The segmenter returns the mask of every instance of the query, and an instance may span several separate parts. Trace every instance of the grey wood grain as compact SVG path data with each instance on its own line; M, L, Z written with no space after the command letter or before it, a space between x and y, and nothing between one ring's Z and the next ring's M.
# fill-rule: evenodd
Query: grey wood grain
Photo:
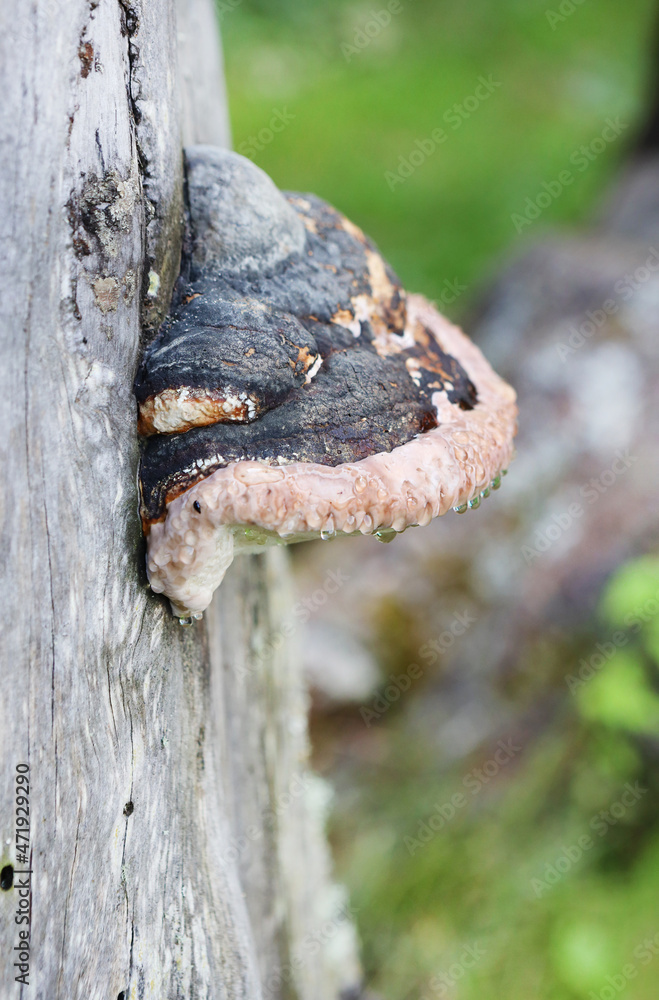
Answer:
M207 144L231 148L231 133L223 65L223 59L213 6L208 0L177 0L179 65L179 103L183 145Z
M2 567L0 867L15 863L14 765L28 761L31 771L32 954L29 989L14 982L16 890L0 891L0 997L29 996L51 1000L138 998L329 998L358 977L351 921L336 916L337 927L313 954L304 938L338 910L320 818L318 787L306 770L306 719L302 679L295 660L283 647L270 651L289 571L279 555L236 563L203 626L183 630L145 584L136 492L137 449L132 385L144 322L148 333L165 313L178 267L182 226L181 104L189 141L227 141L222 89L215 87L214 131L201 134L189 122L208 80L221 80L218 45L186 35L180 77L176 68L177 28L174 0L7 0L0 9L0 405L3 486L0 497L0 563ZM187 25L213 24L203 0L179 1L178 13ZM236 852L236 841L250 828L250 849ZM304 791L281 808L294 779ZM301 950L304 959L289 973L285 964Z

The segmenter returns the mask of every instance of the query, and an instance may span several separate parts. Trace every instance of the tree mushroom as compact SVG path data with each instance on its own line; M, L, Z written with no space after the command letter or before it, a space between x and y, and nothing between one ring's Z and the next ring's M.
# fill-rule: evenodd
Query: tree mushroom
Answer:
M201 616L236 553L258 551L261 546L359 532L387 540L412 525L423 525L452 508L461 512L478 504L498 483L512 456L517 411L514 392L491 368L475 345L420 295L407 296L394 272L359 228L315 195L282 194L262 170L240 155L210 147L193 147L186 152L189 210L187 247L170 314L144 355L135 383L143 445L140 472L141 517L148 540L148 573L152 590L166 594L176 615L185 623Z

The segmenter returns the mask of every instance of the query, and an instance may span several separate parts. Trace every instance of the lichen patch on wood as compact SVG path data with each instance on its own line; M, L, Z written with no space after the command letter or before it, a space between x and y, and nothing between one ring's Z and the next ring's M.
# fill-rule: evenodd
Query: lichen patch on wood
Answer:
M101 312L106 313L116 310L119 300L120 286L118 280L113 277L97 278L92 284L94 294L96 303Z

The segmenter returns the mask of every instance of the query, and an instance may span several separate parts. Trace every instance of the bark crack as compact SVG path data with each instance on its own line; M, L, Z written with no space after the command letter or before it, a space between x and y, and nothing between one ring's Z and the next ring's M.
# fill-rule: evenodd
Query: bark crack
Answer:
M67 942L67 924L69 907L72 891L73 881L77 860L77 856L80 826L80 812L78 811L76 834L74 842L74 853L69 880L66 902L65 902L63 922L62 943L60 953L60 967L58 977L58 995L61 991L61 986L64 969L64 959Z
M44 502L44 519L46 531L48 562L48 579L51 603L52 620L51 643L51 731L54 730L55 677L56 662L55 653L55 643L54 639L56 624L55 601L53 587L53 574L51 550L51 539L48 520L48 509L46 495L46 484L45 475L42 459L41 464L41 478Z
M119 740L115 715L114 712L112 696L112 688L110 672L110 663L108 658L106 661L106 669L108 685L108 693L109 701L113 722L115 738L115 742Z
M135 932L135 920L134 903L131 915L131 935L129 955L129 961L128 984L127 995L130 995L130 986L132 978L133 968L133 955Z

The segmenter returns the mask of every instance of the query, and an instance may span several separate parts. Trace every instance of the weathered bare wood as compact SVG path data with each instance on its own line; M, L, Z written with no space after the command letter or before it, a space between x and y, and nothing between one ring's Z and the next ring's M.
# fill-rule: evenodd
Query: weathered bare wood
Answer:
M335 998L359 983L359 970L353 923L345 893L331 881L329 854L324 840L323 823L327 800L327 787L308 770L307 699L298 659L280 628L289 620L293 603L286 552L274 548L264 557L243 557L235 561L206 615L208 621L213 712L219 735L212 742L218 754L224 753L228 766L224 768L225 794L232 835L225 861L238 863L266 997Z
M10 0L0 8L0 352L0 406L4 476L0 530L3 589L0 752L3 764L0 804L1 865L16 864L13 777L16 763L28 761L31 769L32 923L30 989L37 998L275 997L327 1000L357 976L351 925L338 914L318 818L317 787L305 772L306 724L301 678L293 658L268 652L280 612L276 587L287 572L278 557L237 563L210 614L207 628L183 630L145 586L135 489L137 454L131 386L140 342L140 311L151 328L166 310L180 250L182 195L180 128L177 113L174 0L144 3L112 0ZM19 996L14 962L16 891L0 891L0 996ZM181 78L192 79L189 59L207 52L197 70L222 78L212 45L195 47L188 37ZM326 942L316 949L304 939L327 919ZM189 0L200 25L211 6ZM188 111L184 133L198 139ZM293 781L301 782L302 794L291 795Z
M222 54L213 6L208 0L177 0L177 24L179 55L179 99L183 145L209 144L227 148L231 147L231 139Z
M213 729L212 741L222 779L231 839L222 862L237 865L248 909L265 998L288 997L329 1000L356 988L360 974L354 928L344 892L331 881L329 853L324 839L324 817L327 789L308 769L307 692L295 646L281 630L293 603L288 553L280 549L236 560L207 614ZM186 144L230 145L220 48L208 5L200 0L178 0L180 84L183 134ZM201 48L191 46L191 38L204 38Z

